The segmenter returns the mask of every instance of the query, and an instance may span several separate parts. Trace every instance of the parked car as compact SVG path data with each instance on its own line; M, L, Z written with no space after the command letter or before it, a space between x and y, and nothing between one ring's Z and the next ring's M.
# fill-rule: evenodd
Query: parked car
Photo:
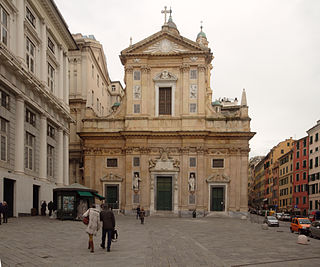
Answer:
M278 220L282 220L281 219L283 215L283 213L276 213L275 216Z
M290 215L291 214L285 213L281 216L281 220L286 221L290 221L291 218Z
M311 220L312 222L315 221L320 220L320 211L312 211L309 215L310 222Z
M264 221L264 223L267 223L269 227L270 226L271 228L271 226L275 226L279 227L279 222L277 218L273 216L267 216Z
M298 232L300 234L304 234L308 235L310 230L311 221L307 218L293 218L292 223L291 221L290 229L292 233L294 232Z
M320 238L320 221L315 221L311 223L310 228L310 237L313 237Z

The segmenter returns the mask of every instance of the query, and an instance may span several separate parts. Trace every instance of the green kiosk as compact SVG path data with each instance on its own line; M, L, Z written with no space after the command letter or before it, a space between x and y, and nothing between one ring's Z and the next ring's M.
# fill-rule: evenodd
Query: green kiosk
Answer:
M57 212L57 218L63 220L67 219L76 220L82 220L82 214L95 202L95 198L97 198L101 201L105 199L104 197L98 194L96 190L91 189L77 183L75 183L64 187L53 189L53 194L54 206Z

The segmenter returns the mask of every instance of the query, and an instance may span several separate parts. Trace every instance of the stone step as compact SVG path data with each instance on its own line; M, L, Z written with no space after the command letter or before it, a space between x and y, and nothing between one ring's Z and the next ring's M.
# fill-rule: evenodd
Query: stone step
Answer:
M150 216L155 217L178 217L179 215L174 213L173 211L155 211L155 212L150 215Z

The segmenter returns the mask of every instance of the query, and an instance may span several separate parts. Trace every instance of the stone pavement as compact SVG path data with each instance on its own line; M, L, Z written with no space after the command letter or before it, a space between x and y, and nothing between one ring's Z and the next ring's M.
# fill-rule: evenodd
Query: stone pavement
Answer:
M239 219L207 217L203 218L172 218L146 217L145 224L141 226L140 221L130 216L117 215L116 220L119 237L118 242L112 242L111 252L100 249L101 229L94 239L95 247L95 252L91 254L87 248L88 238L85 232L85 226L82 222L53 220L46 217L26 217L9 219L9 223L0 225L0 258L3 266L185 266L307 266L319 266L320 256L320 240L310 238L309 245L300 245L296 243L298 235L289 232L289 223L282 222L280 228L271 228L262 231L261 224Z

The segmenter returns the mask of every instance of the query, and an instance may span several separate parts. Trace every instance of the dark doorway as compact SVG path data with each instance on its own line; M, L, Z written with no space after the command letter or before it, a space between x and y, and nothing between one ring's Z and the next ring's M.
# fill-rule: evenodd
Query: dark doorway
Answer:
M39 194L40 186L36 185L33 185L33 208L37 209L36 210L36 215L40 214L39 213Z
M171 115L171 87L162 87L160 88L159 89L159 115Z
M172 210L172 177L157 177L157 210Z
M222 187L212 187L211 190L211 211L223 211L224 209L224 188Z
M4 178L4 185L3 189L4 194L3 197L4 201L6 201L8 205L8 217L13 217L14 198L14 186L15 180L10 179L6 178Z
M111 205L112 208L115 209L119 209L119 186L117 185L105 185L105 192L106 204Z

